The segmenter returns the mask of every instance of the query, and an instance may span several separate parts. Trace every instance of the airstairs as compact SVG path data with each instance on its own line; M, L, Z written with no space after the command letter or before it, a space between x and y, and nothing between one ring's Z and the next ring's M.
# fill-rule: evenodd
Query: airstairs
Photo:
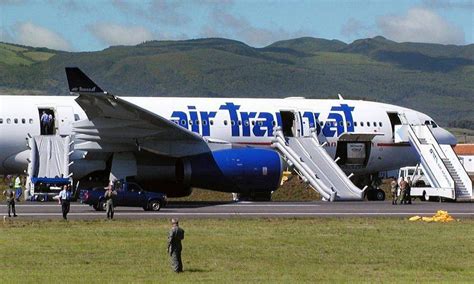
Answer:
M431 193L430 195L434 195L459 201L470 201L474 200L473 195L472 181L450 145L445 145L439 144L427 125L403 125L401 133L405 132L408 135L399 135L406 136L418 153L420 157L420 161L426 176L436 194Z
M29 182L27 186L28 189L33 189L36 181L39 180L45 183L52 182L50 183L63 182L71 178L72 174L69 169L73 162L70 161L70 156L73 152L73 141L71 140L71 136L49 135L40 135L38 136L30 136L27 138L30 151L30 155L28 161L28 166L27 173Z
M278 150L287 162L295 168L297 173L316 191L321 194L323 200L330 201L355 200L363 200L365 187L363 191L353 184L349 178L329 155L319 141L316 134L315 129L311 129L311 136L289 137L285 137L281 128L277 126L274 130L274 138L272 146Z

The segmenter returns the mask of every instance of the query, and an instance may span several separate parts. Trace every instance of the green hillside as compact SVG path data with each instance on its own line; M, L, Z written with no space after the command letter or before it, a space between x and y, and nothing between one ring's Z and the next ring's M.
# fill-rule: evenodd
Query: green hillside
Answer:
M307 38L280 41L263 48L254 48L238 41L216 38L176 41L152 41L134 46L116 46L95 52L62 52L5 44L0 45L0 87L3 95L8 89L40 91L55 95L67 95L67 85L64 70L65 66L79 66L100 85L109 91L118 95L139 96L193 96L216 97L276 97L303 96L309 98L336 98L339 92L346 98L366 99L391 103L414 108L431 115L441 124L459 127L459 120L470 127L474 124L474 45L461 46L413 43L398 43L379 37L358 40L348 44L335 40Z
M38 62L45 61L49 59L57 53L57 51L55 51L43 48L35 48L5 43L0 43L0 64L4 65L3 67L13 66L20 65L30 65Z

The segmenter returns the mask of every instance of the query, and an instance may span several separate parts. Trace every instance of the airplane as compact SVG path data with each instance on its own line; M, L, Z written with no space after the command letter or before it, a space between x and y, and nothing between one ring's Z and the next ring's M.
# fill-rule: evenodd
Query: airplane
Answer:
M95 183L102 184L112 179L129 179L139 183L147 190L164 192L170 197L180 197L189 195L194 187L218 191L240 193L242 197L270 199L272 192L278 189L286 165L278 152L271 148L274 127L290 125L295 121L288 121L288 112L299 118L301 135L308 134L313 128L331 158L339 157L338 164L345 173L355 173L354 183L361 186L371 175L419 163L419 156L410 143L395 143L395 126L403 123L428 125L439 143L453 145L457 143L456 138L436 123L430 116L412 109L384 103L357 100L335 99L306 99L299 97L291 97L283 99L164 97L119 97L103 90L77 67L66 67L70 96L0 96L0 174L22 174L28 166L30 152L25 139L41 135L72 136L74 142L71 170L75 181L84 186ZM45 133L40 120L43 112L52 115L54 124L50 133Z

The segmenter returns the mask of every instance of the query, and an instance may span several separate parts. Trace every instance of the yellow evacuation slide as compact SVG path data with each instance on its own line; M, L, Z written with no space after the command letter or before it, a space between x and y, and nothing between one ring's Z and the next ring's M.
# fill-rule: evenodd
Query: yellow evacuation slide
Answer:
M409 218L409 221L416 221L435 222L440 222L444 223L454 221L455 219L451 216L449 215L447 211L442 210L438 210L436 214L434 216L430 217L412 216L414 217Z

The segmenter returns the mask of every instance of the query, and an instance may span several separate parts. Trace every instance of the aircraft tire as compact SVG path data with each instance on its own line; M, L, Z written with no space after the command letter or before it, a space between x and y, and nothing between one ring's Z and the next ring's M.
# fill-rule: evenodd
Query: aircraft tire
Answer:
M384 191L380 189L369 189L367 192L367 200L370 201L384 201L386 196Z
M385 199L385 192L383 190L379 189L377 189L375 194L376 194L375 198L377 198L374 200L380 201L384 201Z

